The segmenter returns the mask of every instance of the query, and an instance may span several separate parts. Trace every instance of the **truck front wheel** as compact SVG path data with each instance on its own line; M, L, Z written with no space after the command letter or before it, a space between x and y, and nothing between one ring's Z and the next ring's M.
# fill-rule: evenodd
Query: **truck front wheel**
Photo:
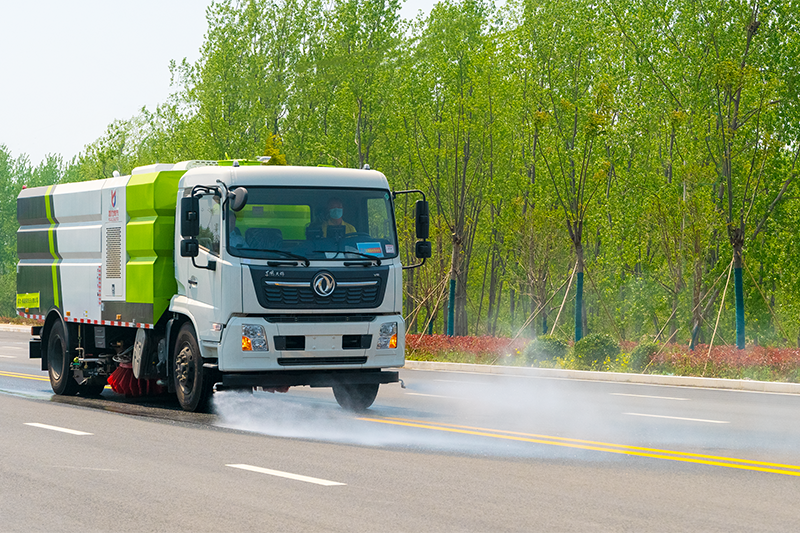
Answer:
M208 410L213 383L211 382L212 372L204 368L202 358L196 338L194 329L191 323L185 323L178 332L174 351L173 377L178 400L184 410L192 412L204 412Z
M69 355L68 344L63 324L60 319L53 322L49 333L47 347L48 373L52 388L56 394L72 396L78 393L79 387L72 374L71 365L71 360Z
M372 405L378 393L379 384L351 384L347 385L333 385L333 391L335 398L340 406L346 410L358 412L364 411Z

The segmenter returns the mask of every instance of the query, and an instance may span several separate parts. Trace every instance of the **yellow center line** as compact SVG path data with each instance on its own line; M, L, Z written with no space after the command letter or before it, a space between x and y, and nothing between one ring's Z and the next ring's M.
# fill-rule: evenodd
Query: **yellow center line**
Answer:
M788 469L795 469L800 470L800 466L749 460L721 456L698 454L660 449L648 448L594 441L553 436L484 428L451 424L436 422L430 422L394 417L388 417L385 419L416 423L422 423L440 426L505 434L568 442L626 449L664 454L674 454L688 457L735 462Z
M44 381L48 382L50 381L49 377L45 377L41 376L26 374L4 371L0 371L0 376L10 377L15 378L33 380ZM104 389L111 389L110 385L106 385Z
M49 381L48 377L39 376L12 372L0 371L0 376L33 380L44 381Z
M707 456L676 451L662 450L598 442L513 432L447 424L431 423L406 419L382 419L362 417L358 420L394 425L494 438L603 452L625 455L645 457L739 469L781 474L800 477L800 473L792 470L800 470L800 466L771 463L716 456Z

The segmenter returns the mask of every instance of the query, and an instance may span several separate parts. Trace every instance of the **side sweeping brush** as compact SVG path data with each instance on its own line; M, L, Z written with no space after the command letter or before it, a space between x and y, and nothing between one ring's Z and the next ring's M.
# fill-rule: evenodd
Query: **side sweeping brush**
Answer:
M132 366L130 362L122 362L108 378L108 383L114 392L123 395L127 398L131 398L143 396L151 396L163 394L166 388L157 384L157 380L153 379L138 379L134 377Z

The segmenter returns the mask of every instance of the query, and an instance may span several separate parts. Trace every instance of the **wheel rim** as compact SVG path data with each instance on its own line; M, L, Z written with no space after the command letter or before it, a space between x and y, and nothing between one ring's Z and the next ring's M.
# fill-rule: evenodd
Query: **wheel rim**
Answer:
M62 366L64 363L64 356L65 348L63 340L60 336L56 335L48 354L48 366L55 380L59 380L62 373Z
M185 345L176 356L176 361L175 368L178 381L184 395L190 395L193 388L194 382L194 374L195 366L194 355L190 346Z

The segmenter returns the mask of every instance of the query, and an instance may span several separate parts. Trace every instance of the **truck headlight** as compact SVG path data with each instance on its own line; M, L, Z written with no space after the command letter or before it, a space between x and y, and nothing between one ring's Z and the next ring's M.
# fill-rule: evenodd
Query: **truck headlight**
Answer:
M380 333L377 344L377 349L393 349L397 347L397 334L398 326L397 322L383 323L380 328Z
M268 345L265 331L263 326L259 325L245 324L242 327L242 351L268 351Z

